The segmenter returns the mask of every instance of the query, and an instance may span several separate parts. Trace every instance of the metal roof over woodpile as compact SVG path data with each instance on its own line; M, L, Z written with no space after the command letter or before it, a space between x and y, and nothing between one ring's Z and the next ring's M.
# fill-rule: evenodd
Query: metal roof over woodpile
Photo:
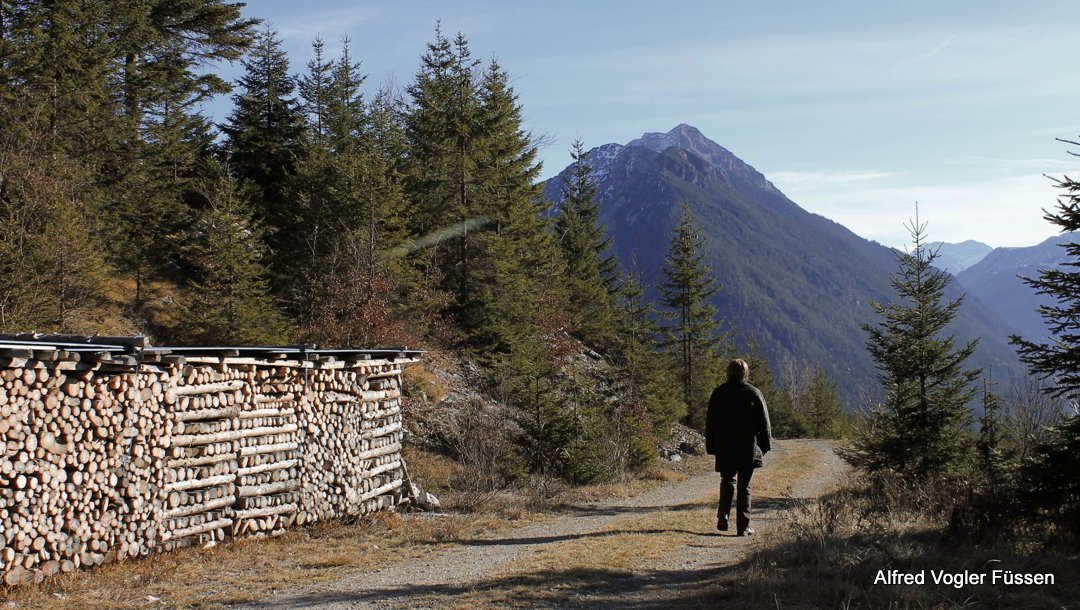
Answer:
M152 346L146 336L111 336L97 335L89 336L33 333L6 334L0 333L0 357L13 358L32 358L42 360L81 360L108 361L123 365L134 365L140 363L182 363L186 357L249 358L268 360L293 360L317 362L412 359L418 357L424 352L402 346L366 349L362 348L335 349L319 347L313 344L282 346Z

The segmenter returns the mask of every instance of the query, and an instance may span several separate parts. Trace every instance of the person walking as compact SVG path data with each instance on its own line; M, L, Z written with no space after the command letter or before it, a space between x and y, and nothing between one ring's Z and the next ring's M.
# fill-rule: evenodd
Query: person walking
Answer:
M749 366L743 359L734 359L727 365L727 381L713 390L708 406L705 435L707 453L715 456L715 470L721 474L721 483L717 522L717 530L728 531L728 517L737 485L736 510L737 535L744 536L753 535L750 516L750 483L755 469L763 466L763 455L771 450L771 426L766 403L760 391L749 383Z

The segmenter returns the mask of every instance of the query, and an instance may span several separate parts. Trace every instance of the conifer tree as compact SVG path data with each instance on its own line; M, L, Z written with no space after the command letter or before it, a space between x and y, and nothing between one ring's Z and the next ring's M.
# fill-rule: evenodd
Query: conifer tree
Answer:
M93 175L75 161L55 152L52 140L34 124L10 123L0 133L0 236L0 329L12 332L31 330L62 332L97 332L91 321L104 310L105 279L109 270L101 256L101 246L96 237L92 198L98 191L87 187Z
M296 220L292 238L298 247L289 280L291 309L296 312L303 326L309 327L316 285L329 286L338 281L320 274L340 272L342 261L358 261L356 255L344 255L344 251L353 252L359 247L357 229L369 219L363 203L375 198L375 192L366 186L368 177L375 169L360 143L364 137L365 107L360 89L364 78L351 58L348 39L344 39L340 57L335 60L325 59L321 40L316 39L313 45L315 56L308 64L308 72L300 78L302 100L307 116L302 158L298 163L293 188ZM368 252L362 259L375 265L374 252ZM326 257L334 258L335 264L323 264Z
M289 332L285 318L275 307L271 296L263 262L264 250L260 229L244 189L224 166L212 166L206 173L217 177L203 182L202 193L206 200L206 206L192 230L188 264L196 271L191 302L185 313L185 338L198 343L247 345L256 344L279 344L288 340Z
M944 302L944 292L950 277L932 266L937 254L925 244L925 224L920 224L917 216L907 227L913 240L913 250L898 255L901 270L890 279L899 300L888 305L872 301L871 306L883 319L879 324L862 326L868 334L867 348L876 362L885 395L884 403L871 412L866 427L853 440L852 450L845 455L850 463L867 472L892 471L911 476L946 475L962 470L968 465L972 447L968 430L973 418L968 404L976 392L971 384L981 374L979 370L965 368L966 361L975 352L977 340L958 348L953 337L944 335L944 328L958 313L963 297Z
M53 2L5 3L6 39L2 44L9 45L5 66L19 90L0 91L0 97L16 101L8 107L47 116L49 140L89 170L88 190L100 189L100 206L88 211L103 220L99 225L100 237L116 265L135 276L135 303L140 302L143 277L168 263L177 232L186 219L183 198L191 155L205 153L207 122L196 114L195 106L228 87L217 75L203 71L209 62L235 59L249 42L255 20L242 18L239 5L216 0L126 0L122 2L79 2L61 0Z
M722 342L716 310L709 300L719 289L709 267L704 260L703 248L704 240L698 233L691 210L683 204L680 221L675 230L664 264L664 279L659 288L662 305L667 309L663 315L672 322L664 328L667 334L663 346L674 351L679 363L679 376L683 401L689 406L691 419L703 412L705 394L713 388L709 384L715 380L715 350Z
M361 194L358 219L362 224L366 246L372 260L379 259L378 252L391 249L405 239L407 233L404 182L401 168L406 152L404 133L393 94L389 89L384 88L375 95L364 118L365 126L359 145L364 159L363 171L360 177Z
M350 38L346 37L342 40L341 53L332 68L327 107L327 130L332 150L341 155L356 152L366 123L366 106L361 89L366 77L361 71L361 63L353 61Z
M678 383L678 375L671 360L659 350L657 339L659 328L656 322L656 311L652 304L646 301L644 287L635 274L626 274L617 289L616 327L618 343L612 355L615 362L626 368L636 393L640 395L657 436L661 438L667 438L673 424L683 418L687 412L687 405L678 397L672 395L671 388Z
M309 140L321 145L327 135L328 129L328 115L331 99L332 77L335 63L325 57L325 42L317 36L312 43L312 57L307 64L307 72L298 78L298 90L302 101L301 105L307 117L309 128Z
M437 26L435 42L429 43L414 83L407 89L412 101L404 119L410 148L407 176L407 193L412 204L412 233L425 234L444 227L482 216L486 207L505 207L498 202L477 200L477 160L482 152L481 142L486 121L498 121L497 116L483 117L477 75L479 61L472 59L467 39L460 33L451 42ZM454 315L470 334L479 315L471 301L476 290L476 281L473 277L477 245L470 230L466 230L439 245L439 257L444 287L454 295ZM509 161L504 154L494 153L490 156ZM515 183L511 182L498 191L515 188ZM495 145L491 140L484 145Z
M518 332L510 327L516 326L528 334L541 334L556 320L561 333L570 325L565 319L565 287L562 279L565 268L536 178L540 171L536 145L522 127L521 107L505 73L495 62L485 75L481 110L485 127L484 151L477 165L477 192L484 215L493 221L493 229L476 233L466 244L474 253L467 285L473 288L458 302L469 316L476 315L475 344L499 350L511 347ZM467 329L473 322L465 321Z
M303 114L298 101L294 96L296 85L294 77L290 75L288 58L275 31L267 27L261 33L243 64L245 71L238 81L241 90L233 96L234 108L222 130L227 138L225 144L232 170L237 180L250 192L256 216L267 225L268 241L274 254L275 281L284 288L296 274L294 267L304 246L303 233L300 229L302 219L292 198L291 189L296 172L304 129Z
M592 168L585 160L586 153L581 139L575 141L572 148L573 170L562 186L564 197L556 222L556 228L561 248L567 262L567 275L570 307L578 322L578 334L587 344L606 351L614 346L615 305L613 292L616 275L616 262L610 251L612 240L605 235L605 229L600 223L596 188L591 179Z
M815 367L807 392L805 422L806 434L812 438L834 438L839 437L842 414L842 406L838 397L835 383L830 379L823 368Z
M993 382L989 379L983 379L982 404L983 413L980 422L980 427L977 445L980 463L980 470L988 481L992 484L997 484L1005 460L1004 443L1004 432L1001 427L1001 413L1003 405L1001 397L993 391Z
M746 357L745 358L749 366L749 381L761 391L769 410L773 434L779 438L798 438L806 435L806 426L803 415L796 411L787 393L781 392L769 361L755 336L751 336Z
M385 257L384 253L400 243L404 236L404 198L398 165L404 152L403 139L390 92L384 89L373 100L365 120L366 125L357 142L331 157L331 171L327 182L320 186L333 189L326 195L332 199L326 219L321 224L327 234L321 241L330 247L319 255L318 272L314 277L315 318L310 325L313 339L344 345L392 343L406 343L407 333L398 325L400 309L395 302L400 288L398 279L405 270L397 259Z
M1080 417L1076 408L1080 401L1080 293L1077 288L1080 283L1080 242L1073 240L1061 244L1069 261L1058 269L1041 270L1037 278L1026 278L1025 282L1039 293L1054 298L1055 304L1040 306L1039 311L1053 336L1051 341L1040 343L1013 336L1010 341L1017 346L1020 358L1029 368L1032 374L1049 381L1045 391L1052 397L1064 399L1072 410L1061 424L1053 428L1049 439L1038 447L1034 458L1025 471L1026 480L1031 481L1029 498L1049 519L1073 534L1080 534L1080 483L1076 474L1080 468ZM1045 218L1064 233L1080 230L1080 181L1065 177L1057 181L1057 187L1063 191L1055 208L1045 214ZM1080 145L1074 141L1064 141L1069 144Z

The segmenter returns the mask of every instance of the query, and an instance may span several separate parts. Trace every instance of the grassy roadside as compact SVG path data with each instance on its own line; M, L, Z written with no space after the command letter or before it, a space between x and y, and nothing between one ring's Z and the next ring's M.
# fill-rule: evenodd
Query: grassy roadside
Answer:
M714 608L722 602L725 607L795 609L826 608L903 608L926 609L967 608L1036 608L1059 609L1080 607L1080 556L1075 548L1052 547L1036 549L1025 541L982 543L954 539L925 511L896 511L883 515L870 506L881 498L871 498L855 479L833 492L792 512L782 528L752 555L730 569L715 572L683 587L670 603L686 608ZM1034 574L1054 574L1055 585L992 583L994 570ZM925 584L874 584L880 570L924 575ZM954 574L963 573L984 574L983 584L935 584L932 571Z

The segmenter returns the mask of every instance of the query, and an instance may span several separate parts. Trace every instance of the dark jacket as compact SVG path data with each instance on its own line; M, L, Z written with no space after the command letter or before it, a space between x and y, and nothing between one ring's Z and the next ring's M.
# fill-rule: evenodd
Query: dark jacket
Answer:
M707 453L716 455L715 468L717 472L734 471L750 467L757 468L763 465L762 455L771 449L771 427L766 403L760 391L748 383L741 381L728 381L714 390L709 401L705 432Z

